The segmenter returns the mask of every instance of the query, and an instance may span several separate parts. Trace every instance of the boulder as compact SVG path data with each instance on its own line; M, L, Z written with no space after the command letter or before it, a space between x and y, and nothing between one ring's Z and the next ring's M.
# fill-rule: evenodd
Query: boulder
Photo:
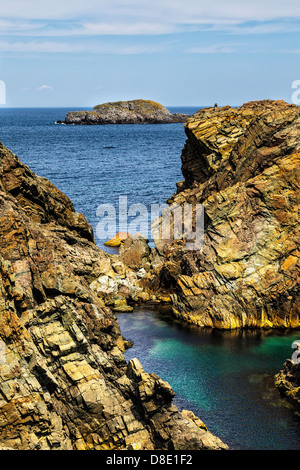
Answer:
M138 233L126 239L120 248L119 253L120 260L127 266L132 269L138 271L142 269L149 271L150 267L150 257L151 251L148 244L149 240L142 235Z

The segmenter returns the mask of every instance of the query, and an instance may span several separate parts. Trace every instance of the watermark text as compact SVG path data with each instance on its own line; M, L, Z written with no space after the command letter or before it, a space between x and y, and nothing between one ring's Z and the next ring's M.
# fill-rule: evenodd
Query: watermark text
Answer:
M295 350L292 355L292 362L295 364L300 364L300 341L298 340L299 341L294 341L292 344L292 349L296 349Z
M0 105L5 105L6 103L6 83L2 80L0 80Z
M292 93L292 98L291 96L292 102L293 104L298 105L300 104L300 80L293 80L291 88L296 90Z
M99 205L96 212L96 216L100 218L96 228L96 234L99 239L103 241L109 240L115 236L117 232L125 232L131 235L139 233L146 237L150 241L154 242L162 240L167 242L175 240L185 240L185 250L200 250L203 244L204 228L204 209L202 204L185 204L181 205L153 204L149 208L145 205L140 203L136 203L129 206L127 196L119 196L118 207L110 203Z

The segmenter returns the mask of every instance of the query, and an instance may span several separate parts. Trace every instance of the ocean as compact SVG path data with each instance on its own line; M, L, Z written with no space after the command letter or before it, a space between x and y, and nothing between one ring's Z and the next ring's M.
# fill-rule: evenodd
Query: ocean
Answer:
M291 345L294 340L299 339L299 332L274 331L267 334L260 331L229 332L201 331L191 328L180 326L164 316L157 310L149 308L138 308L132 314L118 314L122 334L135 344L126 353L126 360L137 356L147 372L155 372L170 383L176 393L175 402L178 407L194 411L205 423L211 432L217 435L233 449L249 449L300 450L300 416L279 395L274 386L274 376L292 353ZM97 228L100 220L98 208L106 204L118 207L120 196L127 198L128 206L143 204L150 210L152 204L164 204L176 190L176 183L182 179L180 155L186 139L183 124L80 126L69 126L56 124L70 109L61 108L11 109L0 108L0 140L37 174L46 177L71 199L77 211L83 213L94 230L96 243L101 248L114 253L116 249L103 247L104 240L97 236ZM170 111L194 114L200 107L191 108L173 107Z
M71 199L77 211L84 214L94 230L96 243L102 248L105 240L97 238L97 226L102 218L97 216L97 209L104 204L112 204L118 213L120 197L127 197L128 208L141 203L148 209L150 220L152 204L165 204L167 200L176 190L176 182L182 179L180 155L186 139L183 124L159 124L88 126L78 126L55 124L59 120L63 120L70 108L27 109L4 109L0 109L0 122L1 134L0 141L13 152L39 176L45 176ZM173 112L185 112L193 115L199 108L169 108ZM149 233L144 235L152 236L149 228Z

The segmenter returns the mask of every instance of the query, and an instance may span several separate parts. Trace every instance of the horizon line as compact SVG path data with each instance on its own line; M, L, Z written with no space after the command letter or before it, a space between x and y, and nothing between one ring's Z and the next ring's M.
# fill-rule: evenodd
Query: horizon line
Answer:
M93 110L94 106L66 106L68 105L62 106L6 106L0 105L0 110L3 109L54 109L75 108L83 108L87 109L89 108ZM188 105L184 104L186 105L163 105L167 108L178 107L194 108L193 107L197 108L202 107L200 108L207 107L214 107L214 104L198 105ZM217 106L219 107L228 106L228 104L229 103L225 104L221 104ZM238 105L229 105L234 107Z

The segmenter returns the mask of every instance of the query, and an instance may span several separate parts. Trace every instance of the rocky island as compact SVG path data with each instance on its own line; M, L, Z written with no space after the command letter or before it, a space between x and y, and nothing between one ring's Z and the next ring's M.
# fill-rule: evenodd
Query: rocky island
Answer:
M95 106L92 111L72 111L67 114L64 121L56 121L60 124L79 125L94 125L117 124L141 124L146 123L155 124L176 123L185 122L190 116L186 114L172 113L164 106L154 101L138 99L139 100L126 101L110 102Z

